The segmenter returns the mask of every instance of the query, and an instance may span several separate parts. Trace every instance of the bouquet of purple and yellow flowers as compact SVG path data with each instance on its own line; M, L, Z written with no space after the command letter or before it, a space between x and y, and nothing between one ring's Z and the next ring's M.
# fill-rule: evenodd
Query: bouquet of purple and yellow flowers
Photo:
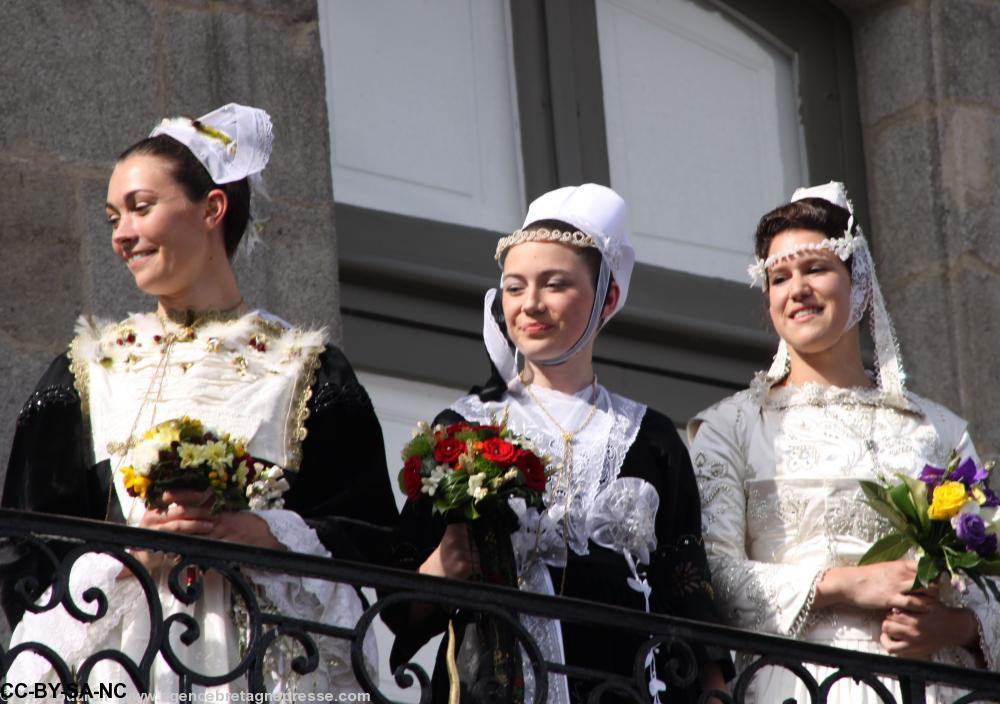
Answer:
M888 487L870 480L860 482L868 504L889 521L894 530L874 544L858 562L863 565L899 559L912 549L918 554L917 571L914 588L927 587L946 571L954 584L962 584L964 574L985 592L1000 600L1000 591L992 580L984 577L1000 575L1000 554L997 549L1000 531L1000 498L987 486L993 462L980 467L970 458L963 459L953 452L946 467L925 466L916 479L899 473L900 483Z

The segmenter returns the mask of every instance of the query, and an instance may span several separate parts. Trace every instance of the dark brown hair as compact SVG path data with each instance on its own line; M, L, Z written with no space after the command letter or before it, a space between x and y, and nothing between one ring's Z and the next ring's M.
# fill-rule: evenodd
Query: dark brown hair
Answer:
M250 210L250 190L247 178L221 185L215 183L203 165L185 145L168 135L161 134L156 136L143 139L122 152L116 161L120 162L133 155L150 155L164 159L172 165L172 177L180 184L189 200L196 202L202 200L212 189L220 189L227 195L228 205L223 221L223 229L225 248L228 257L232 258L241 240L249 220Z
M578 255L582 257L591 275L591 281L595 288L599 278L602 260L601 252L597 249L593 247L577 247L572 247L577 251ZM559 220L542 220L534 222L523 230L528 231L532 231L540 229L556 230L566 232L573 232L577 230L575 226Z
M843 238L851 214L846 209L819 198L806 198L780 206L764 215L759 222L754 237L754 252L759 259L767 259L771 243L775 237L786 230L797 229L816 231L831 239ZM850 271L850 258L846 263Z

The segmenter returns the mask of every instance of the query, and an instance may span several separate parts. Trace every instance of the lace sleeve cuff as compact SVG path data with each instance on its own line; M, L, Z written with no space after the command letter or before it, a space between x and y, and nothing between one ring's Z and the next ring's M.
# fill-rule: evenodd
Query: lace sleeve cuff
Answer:
M802 605L792 622L786 634L790 637L798 637L805 628L813 614L813 607L816 597L818 586L830 568L828 567L818 571L812 581L810 588Z
M959 599L961 605L970 610L976 618L978 634L978 644L986 664L986 668L991 671L1000 671L1000 614L994 602L977 587L970 586L968 591Z
M359 596L351 585L266 571L248 570L247 573L269 603L280 612L298 618L352 629L361 616L363 609ZM273 536L289 550L324 557L331 556L316 534L297 513L287 510L265 510L254 512L267 523ZM313 683L331 691L360 691L351 669L350 641L318 636L317 641L321 651L321 670L325 669L328 684L322 681L322 674ZM370 674L374 673L378 658L374 635L369 633L364 642L364 652Z

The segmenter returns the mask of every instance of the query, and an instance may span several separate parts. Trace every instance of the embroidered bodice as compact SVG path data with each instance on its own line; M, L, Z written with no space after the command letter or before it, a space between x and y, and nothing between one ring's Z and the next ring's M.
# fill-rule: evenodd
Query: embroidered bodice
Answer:
M209 427L247 441L250 454L290 469L298 469L308 410L307 406L318 358L326 341L325 332L298 330L265 312L255 311L232 320L214 320L190 327L151 314L136 314L118 323L100 323L81 317L71 349L72 367L91 430L95 462L110 458L113 469L125 463L134 444L154 424L181 416L197 418ZM124 514L133 518L130 502L117 471L115 479Z

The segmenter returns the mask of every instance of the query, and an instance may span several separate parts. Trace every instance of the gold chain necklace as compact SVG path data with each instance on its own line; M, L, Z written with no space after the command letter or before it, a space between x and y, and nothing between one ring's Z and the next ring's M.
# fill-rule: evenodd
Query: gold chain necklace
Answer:
M589 425L596 413L597 407L597 378L595 374L591 383L591 399L589 412L577 428L571 431L566 430L562 425L546 407L531 389L531 384L523 386L528 395L553 425L559 430L563 443L563 464L557 478L557 483L552 493L553 497L557 496L562 489L564 482L571 482L572 472L573 451L572 446L573 439ZM569 519L572 496L571 486L565 488L565 497L563 516L563 530L564 538L568 544L569 536ZM563 569L559 592L560 596L565 592L567 565ZM536 534L536 552L539 546L541 533L540 524Z
M591 398L590 409L587 415L575 430L570 431L566 430L545 406L532 390L530 384L524 387L529 396L553 425L559 430L563 445L563 470L560 474L560 479L564 473L572 474L572 442L576 435L584 430L594 417L597 407L597 379L595 375L591 383Z

